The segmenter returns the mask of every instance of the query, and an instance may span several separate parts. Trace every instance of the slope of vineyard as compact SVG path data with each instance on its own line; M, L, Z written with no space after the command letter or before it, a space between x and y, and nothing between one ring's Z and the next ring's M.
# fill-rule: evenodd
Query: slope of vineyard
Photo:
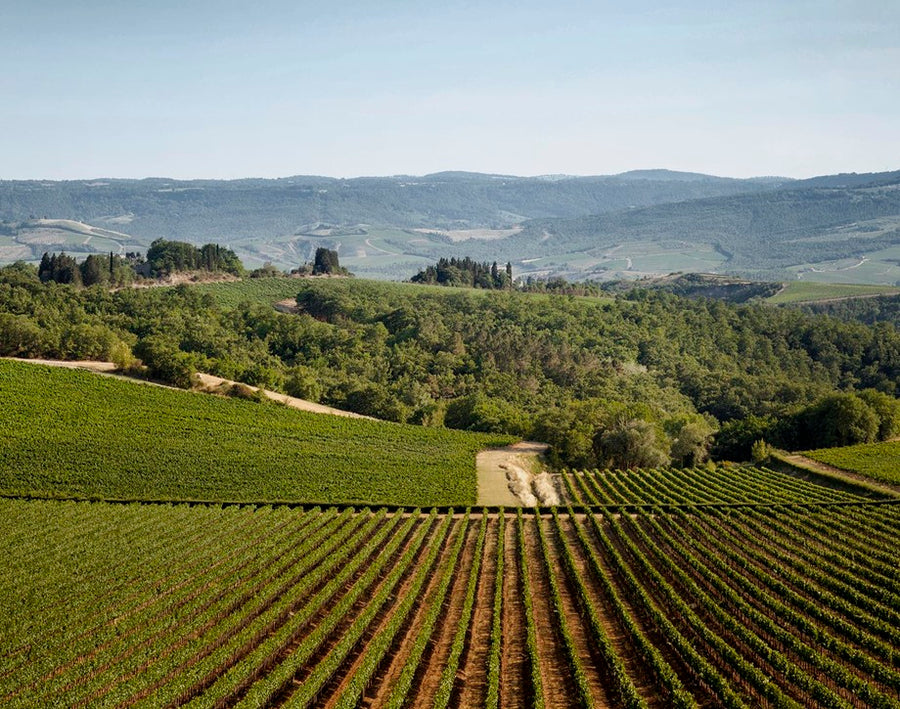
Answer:
M3 413L4 434L0 439L0 493L7 495L142 500L369 502L385 504L439 505L475 503L476 496L475 457L477 450L510 440L506 437L305 413L270 403L262 404L136 384L86 373L6 360L0 362L0 409Z
M0 701L5 706L491 706L898 706L900 629L899 504L840 491L759 469L742 468L730 478L699 472L645 471L640 474L571 474L562 479L573 501L601 489L624 498L642 490L646 508L614 504L521 511L318 508L239 507L0 500Z
M880 481L900 485L900 441L894 441L856 445L836 448L822 449L804 452L804 455L814 460L827 464Z

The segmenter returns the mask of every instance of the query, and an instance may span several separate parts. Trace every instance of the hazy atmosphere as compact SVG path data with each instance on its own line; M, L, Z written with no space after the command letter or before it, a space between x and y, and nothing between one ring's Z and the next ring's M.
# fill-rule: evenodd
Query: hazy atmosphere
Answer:
M404 1L315 3L268 0L252 3L162 0L153 4L11 0L0 4L3 109L0 120L1 179L169 176L223 178L309 174L344 176L427 173L446 169L516 174L609 174L637 168L660 167L732 176L775 175L802 177L828 173L895 169L900 150L900 31L900 4L888 0L792 2L563 2L415 3Z

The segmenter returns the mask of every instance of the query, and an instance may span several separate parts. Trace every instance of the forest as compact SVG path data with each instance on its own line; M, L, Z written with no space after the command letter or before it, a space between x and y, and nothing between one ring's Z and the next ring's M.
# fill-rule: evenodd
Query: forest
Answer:
M0 269L0 355L110 360L152 378L189 388L194 372L203 371L388 420L523 436L551 443L556 463L573 466L697 464L708 456L749 460L753 444L759 440L797 450L877 440L897 434L897 383L900 379L900 335L891 323L868 325L763 305L733 305L709 299L687 299L660 291L637 290L613 297L579 297L540 293L435 288L344 279L296 279L298 315L275 312L268 301L219 306L209 292L189 287L115 290L41 281L35 267L17 264Z

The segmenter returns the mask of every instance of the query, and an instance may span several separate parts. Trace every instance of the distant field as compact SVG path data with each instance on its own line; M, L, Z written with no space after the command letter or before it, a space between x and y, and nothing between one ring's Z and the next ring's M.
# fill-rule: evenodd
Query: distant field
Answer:
M801 281L787 283L782 291L768 299L767 302L775 304L810 302L838 298L844 298L864 296L887 295L900 293L900 288L887 286L840 283L825 283Z
M822 449L804 452L803 455L821 462L875 479L891 483L900 484L900 441L887 442L870 444L862 444L840 448Z
M199 284L190 286L194 289L211 295L218 306L224 309L233 308L243 302L249 302L261 304L271 304L289 298L295 297L302 288L302 280L290 278L269 278L251 279L247 278L240 281Z
M3 436L0 440L0 494L90 498L234 501L267 501L366 502L417 505L473 504L476 499L475 452L508 438L306 413L271 404L260 404L125 382L89 373L0 360L0 409L3 413Z
M319 287L326 280L318 279L261 278L263 279L245 279L241 281L208 283L192 285L189 287L212 295L217 305L222 308L232 308L243 302L248 302L269 305L288 298L294 298L297 294L306 289ZM480 298L505 296L502 292L485 289L461 288L433 285L368 281L368 279L353 279L352 290L357 291L376 289L387 297L408 297L429 295L439 295ZM524 297L538 301L543 301L555 296L543 293L520 293L517 297ZM335 290L342 290L349 281L338 279L328 281ZM599 303L612 301L612 297L598 296L590 299Z

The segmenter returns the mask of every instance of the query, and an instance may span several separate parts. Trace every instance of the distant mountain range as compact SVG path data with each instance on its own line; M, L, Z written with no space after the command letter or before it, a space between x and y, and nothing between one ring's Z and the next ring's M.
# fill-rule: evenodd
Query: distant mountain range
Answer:
M76 253L142 250L156 237L228 244L251 267L268 260L283 268L299 264L320 245L338 249L343 263L364 276L404 278L438 256L467 255L480 259L512 261L518 274L561 275L571 278L631 278L675 271L708 271L765 277L893 283L900 280L900 172L832 175L803 180L775 177L735 179L664 170L638 170L610 176L578 177L559 175L524 177L457 172L427 175L340 179L310 176L264 179L178 181L159 178L136 180L106 179L75 181L0 181L0 261L37 260L46 249Z

